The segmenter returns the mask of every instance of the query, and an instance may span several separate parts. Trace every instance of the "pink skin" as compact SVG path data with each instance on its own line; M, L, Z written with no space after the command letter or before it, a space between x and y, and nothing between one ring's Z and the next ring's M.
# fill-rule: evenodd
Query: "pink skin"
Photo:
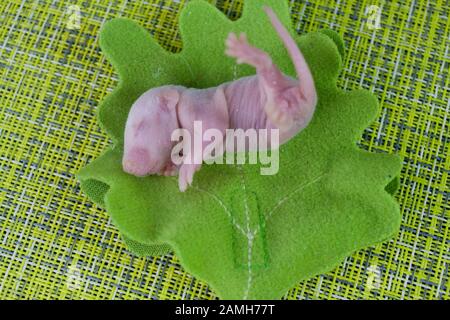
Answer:
M124 171L137 176L144 176L151 174L176 175L176 167L171 163L170 153L166 150L171 150L174 144L170 138L173 131L179 128L177 113L177 107L180 95L180 87L171 86L167 86L150 90L145 93L133 104L128 117L125 132L125 136L123 164Z
M194 121L202 121L203 131L212 128L218 129L224 133L226 129L280 129L280 144L285 143L307 126L312 118L317 102L317 96L313 78L306 62L295 42L270 8L266 6L264 9L290 55L300 81L283 75L273 62L268 54L250 45L244 33L238 36L231 32L226 42L226 54L237 59L237 63L246 63L256 68L257 74L226 83L214 88L204 89L194 89L177 86L165 86L147 91L133 105L126 124L123 166L125 172L138 176L144 176L149 174L172 175L179 174L179 189L184 192L192 183L194 174L201 168L201 164L182 164L179 168L171 162L171 152L176 142L171 141L171 133L178 128L187 129L193 138ZM202 161L202 154L192 155Z

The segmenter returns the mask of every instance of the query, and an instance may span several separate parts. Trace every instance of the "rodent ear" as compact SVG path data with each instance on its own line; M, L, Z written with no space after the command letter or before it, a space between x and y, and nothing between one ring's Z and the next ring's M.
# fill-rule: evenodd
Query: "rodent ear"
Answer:
M159 100L160 100L161 107L162 109L166 109L168 111L172 110L177 106L180 96L178 90L171 88L167 88L169 89L164 89L160 94Z

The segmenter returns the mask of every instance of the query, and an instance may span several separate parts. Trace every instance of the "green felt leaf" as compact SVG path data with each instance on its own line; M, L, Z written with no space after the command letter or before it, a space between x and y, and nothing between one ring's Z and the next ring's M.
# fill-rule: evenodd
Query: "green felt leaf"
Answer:
M78 173L82 188L96 203L103 204L132 250L141 255L165 253L172 248L186 270L208 283L222 299L275 299L281 297L299 281L330 270L354 251L389 238L398 230L400 219L399 207L392 195L397 190L401 159L396 155L370 153L355 146L363 131L376 117L378 110L377 99L369 92L360 90L347 92L337 88L336 82L345 52L342 39L333 31L313 32L295 38L309 65L315 80L319 98L316 112L310 125L292 140L280 148L280 165L278 175L260 176L260 165L206 165L196 174L193 187L184 193L179 192L176 177L154 176L139 178L123 173L121 166L124 126L129 109L135 100L148 89L165 84L178 84L190 87L204 88L256 73L250 66L238 65L224 54L224 40L230 31L245 31L253 44L268 52L282 71L291 76L295 75L290 59L261 8L262 4L271 5L286 26L290 27L289 13L286 1L272 0L246 0L242 18L232 23L220 11L203 1L191 1L183 10L180 23L183 51L177 54L165 52L146 31L130 20L116 18L106 23L101 32L100 45L120 76L119 86L102 103L99 110L99 121L115 144Z

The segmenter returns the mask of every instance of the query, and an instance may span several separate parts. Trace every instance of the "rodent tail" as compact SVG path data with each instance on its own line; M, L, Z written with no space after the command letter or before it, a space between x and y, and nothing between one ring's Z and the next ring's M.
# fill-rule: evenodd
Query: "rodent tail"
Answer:
M301 83L300 86L305 97L310 101L314 101L318 98L315 95L316 92L313 78L309 68L305 60L303 55L294 40L278 18L274 11L268 6L264 6L263 8L270 20L274 28L280 37L291 58L295 68L298 78ZM314 96L307 97L309 92L309 96L310 95L314 94Z

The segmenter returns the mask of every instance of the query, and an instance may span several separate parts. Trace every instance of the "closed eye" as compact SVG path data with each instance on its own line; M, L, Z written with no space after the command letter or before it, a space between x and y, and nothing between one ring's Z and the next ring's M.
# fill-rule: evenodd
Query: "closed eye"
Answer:
M134 135L135 137L139 135L139 133L140 133L145 129L146 125L147 125L145 120L141 120L140 122L135 125L135 131L134 129L135 134Z

